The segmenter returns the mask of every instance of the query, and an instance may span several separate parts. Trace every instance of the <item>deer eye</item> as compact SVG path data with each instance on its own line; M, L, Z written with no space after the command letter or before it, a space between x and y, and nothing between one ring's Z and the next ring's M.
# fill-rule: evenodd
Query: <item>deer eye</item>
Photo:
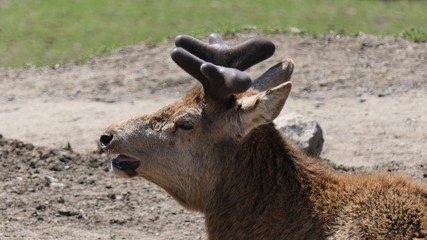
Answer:
M192 130L194 127L192 123L191 122L183 121L181 122L177 122L175 126L176 126L177 129L188 130Z

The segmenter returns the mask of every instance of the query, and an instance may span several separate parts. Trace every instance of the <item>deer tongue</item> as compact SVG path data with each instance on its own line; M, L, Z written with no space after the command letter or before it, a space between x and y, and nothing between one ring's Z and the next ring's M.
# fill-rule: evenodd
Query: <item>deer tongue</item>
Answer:
M118 169L123 170L134 170L138 168L140 164L139 160L134 159L126 156L124 155L120 155L118 156L112 160L112 165Z

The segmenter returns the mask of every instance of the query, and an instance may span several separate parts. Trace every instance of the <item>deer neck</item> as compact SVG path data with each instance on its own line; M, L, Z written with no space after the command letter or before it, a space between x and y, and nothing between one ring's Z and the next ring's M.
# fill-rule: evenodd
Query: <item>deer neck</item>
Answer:
M283 139L282 135L275 128L273 124L258 127L246 138L242 144L234 149L234 154L229 154L232 158L226 160L231 162L223 171L221 180L217 185L211 200L207 202L204 213L206 218L207 229L211 239L259 239L255 236L269 236L268 239L274 239L280 236L271 236L267 234L278 234L282 237L287 235L290 237L302 231L308 232L318 224L313 217L309 193L310 189L318 177L313 169L306 168L299 162L303 155L297 151ZM318 234L312 231L311 234Z

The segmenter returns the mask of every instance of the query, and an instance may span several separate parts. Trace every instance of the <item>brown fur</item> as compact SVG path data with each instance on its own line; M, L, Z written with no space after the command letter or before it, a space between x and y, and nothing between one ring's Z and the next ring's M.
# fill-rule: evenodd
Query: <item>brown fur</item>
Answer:
M255 98L257 91L252 90L231 99L226 103L208 103L204 100L203 91L195 89L178 102L153 114L134 118L110 126L106 131L115 135L114 139L107 150L138 159L142 164L135 173L161 186L185 207L202 212L205 216L208 235L210 240L229 239L404 239L425 238L427 234L427 187L406 177L383 174L353 176L336 173L329 168L319 159L308 157L292 144L287 141L271 122L278 113L277 108L270 110L276 112L270 118L262 114L266 105L259 112L251 113L261 105L261 97ZM195 126L191 131L179 129L179 123L188 119ZM132 176L115 169L122 176ZM247 114L255 118L246 120Z
M225 164L222 179L205 211L209 236L213 239L402 239L425 238L427 226L426 205L427 190L426 186L412 181L402 176L378 175L351 176L334 173L318 159L309 158L285 140L272 124L268 124L254 130L240 147L231 161Z

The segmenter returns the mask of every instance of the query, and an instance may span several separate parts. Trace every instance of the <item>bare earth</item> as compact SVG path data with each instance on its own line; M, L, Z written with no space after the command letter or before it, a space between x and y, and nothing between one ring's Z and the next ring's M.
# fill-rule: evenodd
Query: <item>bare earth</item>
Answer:
M164 191L142 179L122 180L108 171L109 160L113 157L97 153L97 139L108 124L135 114L150 112L174 100L198 83L177 67L169 57L172 43L166 42L155 46L142 44L115 51L107 56L97 57L84 64L73 64L38 69L0 69L0 135L0 214L0 239L199 239L203 236L204 222L200 215L182 209ZM351 37L331 34L316 38L306 36L278 35L269 36L277 46L276 54L270 59L250 69L249 73L253 78L283 58L292 58L296 64L293 78L294 90L282 113L296 112L315 118L323 128L325 143L322 157L341 171L357 172L376 171L402 172L427 182L427 43L414 43L388 37L376 37L363 35ZM240 42L257 34L252 32L224 35L225 40L230 43Z

